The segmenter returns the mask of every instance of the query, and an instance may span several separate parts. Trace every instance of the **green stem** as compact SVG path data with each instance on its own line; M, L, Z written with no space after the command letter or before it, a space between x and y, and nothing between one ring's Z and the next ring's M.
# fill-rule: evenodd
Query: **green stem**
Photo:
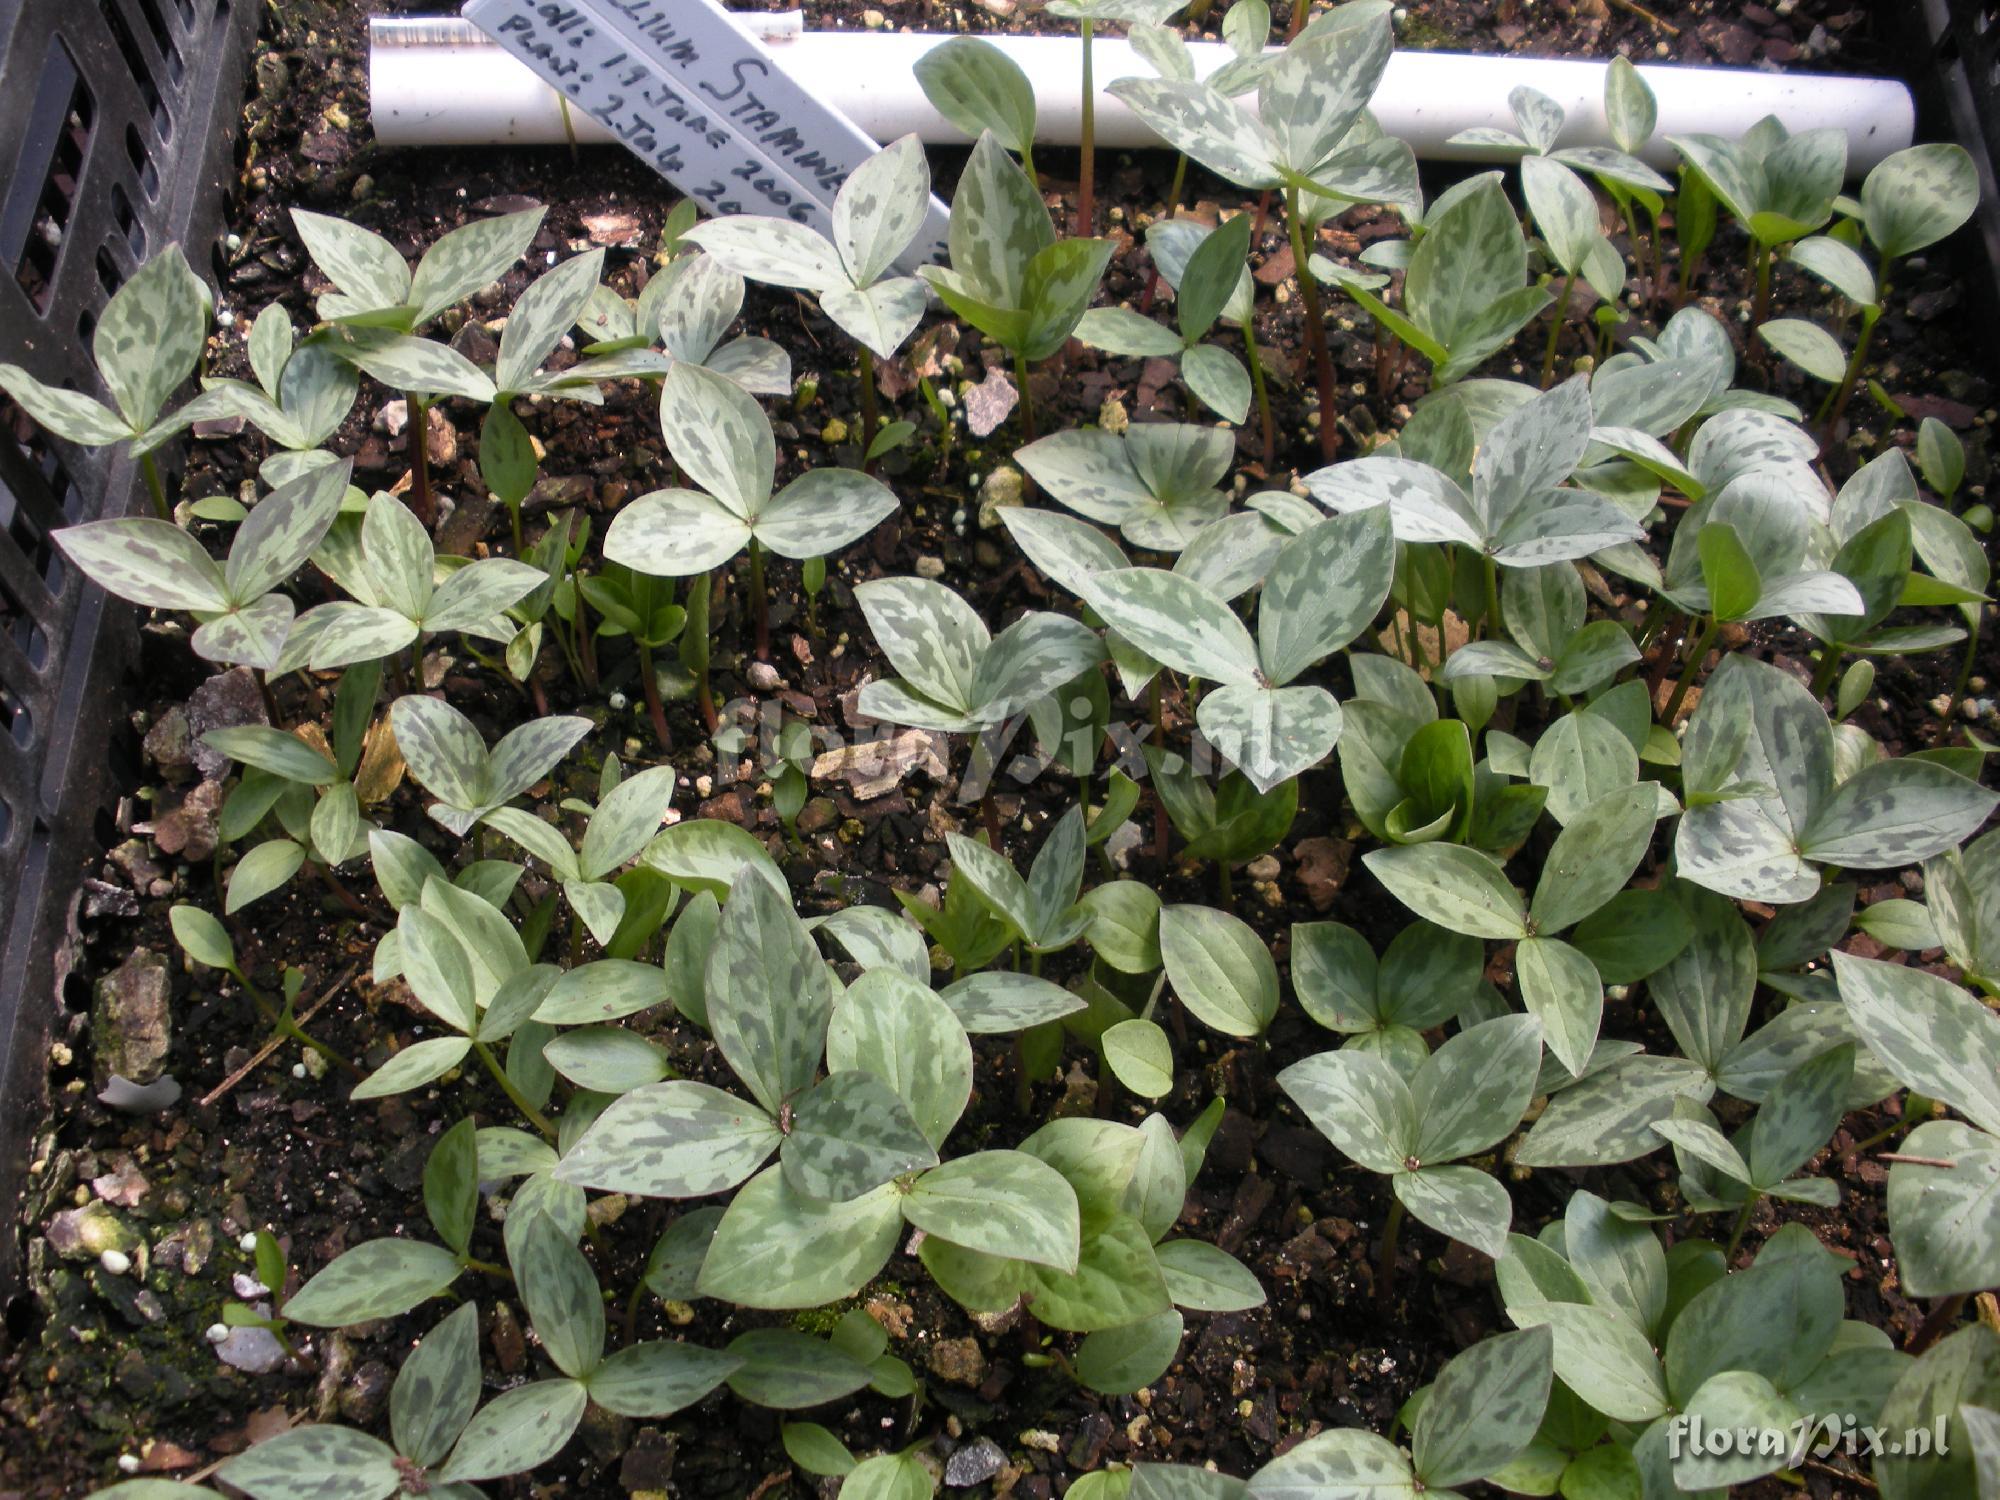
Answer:
M140 466L154 505L156 515L159 519L171 522L172 514L154 453L148 452L140 458Z
M865 473L873 474L876 460L871 456L879 425L875 362L873 352L864 345L859 350L859 370L860 384L859 401L862 418L862 440L863 468Z
M623 1320L625 1344L630 1345L635 1341L636 1325L637 1319L646 1289L645 1281L641 1279L634 1287L626 1302Z
M663 754L671 754L672 742L660 695L650 647L640 642L637 647L642 689L656 739Z
M1864 313L1861 332L1841 384L1827 408L1822 436L1822 450L1830 448L1846 410L1858 385L1879 319L1880 300L1887 295L1886 274L1880 284L1876 309Z
M1833 688L1837 671L1844 656L1844 648L1832 642L1823 643L1810 689L1815 698L1825 698Z
M1260 350L1251 321L1246 321L1242 326L1251 380L1261 422L1264 467L1268 472L1275 464L1275 432L1274 419Z
M1905 1351L1912 1355L1920 1355L1932 1346L1960 1316L1969 1295L1961 1292L1952 1294L1938 1301Z
M1401 1198L1392 1198L1381 1241L1377 1269L1376 1291L1379 1305L1386 1310L1392 1304L1398 1245L1405 1212Z
M1305 317L1307 343L1314 359L1318 386L1321 448L1324 457L1330 464L1336 456L1338 448L1338 431L1335 416L1335 377L1327 341L1318 289L1308 269L1308 253L1301 208L1301 195L1295 186L1287 189L1288 230Z
M1489 554L1482 557L1484 589L1486 637L1490 640L1500 640L1504 630L1498 584L1497 564L1493 556Z
M1170 218L1176 213L1184 194L1189 159L1183 151L1178 157L1175 173L1172 180L1165 206L1165 216Z
M1082 45L1081 157L1077 225L1076 232L1086 237L1095 233L1095 162L1094 139L1095 107L1094 65L1092 42L1094 29L1092 21L1085 19L1080 24Z
M1554 374L1559 337L1565 322L1576 277L1572 271L1564 280L1562 293L1553 310L1550 328L1545 346L1540 378L1540 387L1545 390L1550 386Z
M409 438L412 481L411 490L411 509L427 530L435 524L435 507L431 492L428 458L428 406L415 392L406 395L407 431Z
M514 554L517 559L524 559L527 551L524 539L521 504L510 504L508 508L512 535Z
M1226 911L1233 911L1234 904L1233 893L1233 875L1228 859L1224 857L1217 860L1216 865L1218 894L1221 907Z
M770 661L770 642L768 600L766 589L763 548L753 535L749 543L750 585L755 626L755 647L758 660L766 662Z
M1753 336L1766 319L1769 311L1773 262L1773 251L1771 246L1753 240L1753 261L1755 273L1755 300L1753 306L1752 319L1748 332Z
M324 1042L308 1033L293 1020L286 1018L278 1022L278 1029L292 1040L316 1052L332 1065L336 1066L358 1080L363 1076L361 1071L353 1062Z
M1662 717L1662 724L1671 732L1681 708L1719 632L1719 624L1714 618L1708 618L1693 650L1684 665L1684 669Z
M1962 703L1966 694L1980 644L1982 617L1976 613L1970 620L1966 649L1955 681L1950 700L1940 722L1939 745L1948 743Z
M1030 387L1028 361L1024 351L1016 350L1014 354L1015 372L1019 395L1024 434L1028 443L1032 444L1037 438L1036 414Z
M475 1258L467 1257L461 1263L464 1268L511 1282L514 1278L512 1272L505 1266Z
M1157 862L1163 871L1169 857L1170 841L1169 816L1166 803L1156 785L1152 790L1154 809L1154 853ZM1163 692L1160 673L1156 673L1149 686L1149 703L1153 741L1163 756L1166 750L1164 732Z
M474 1039L472 1049L519 1112L545 1138L555 1140L556 1132L550 1120L526 1098L498 1061L485 1042Z
M1762 1194L1752 1192L1746 1200L1734 1223L1731 1234L1725 1249L1725 1267L1732 1260L1750 1224L1754 1210Z

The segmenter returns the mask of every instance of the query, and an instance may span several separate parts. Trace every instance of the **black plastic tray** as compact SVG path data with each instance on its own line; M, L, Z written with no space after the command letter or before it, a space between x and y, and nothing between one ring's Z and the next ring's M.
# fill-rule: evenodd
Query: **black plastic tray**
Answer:
M88 353L93 322L114 289L159 247L179 241L197 272L213 278L234 169L234 143L259 12L258 0L0 0L0 360L20 364L45 381L103 394ZM48 536L63 525L131 512L148 504L136 471L123 457L52 441L0 396L0 1211L0 1296L18 1284L17 1239L11 1224L46 1083L47 1048L69 978L68 923L86 861L103 848L110 749L126 710L118 688L134 642L133 617L66 566Z

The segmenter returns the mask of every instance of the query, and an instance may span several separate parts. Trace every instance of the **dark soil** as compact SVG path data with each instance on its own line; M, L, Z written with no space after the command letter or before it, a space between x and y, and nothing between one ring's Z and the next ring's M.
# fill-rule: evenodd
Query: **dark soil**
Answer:
M250 1065L261 1031L237 987L182 968L164 914L175 899L218 905L209 864L177 861L144 834L200 784L158 759L124 805L120 847L92 869L78 934L84 976L107 974L138 944L175 958L173 1072L186 1097L166 1113L135 1121L95 1102L86 984L58 1019L48 1116L23 1217L30 1286L7 1307L0 1495L69 1496L114 1479L119 1454L185 1478L293 1420L339 1419L380 1429L389 1372L436 1311L307 1341L290 1367L256 1378L219 1364L204 1335L248 1260L236 1240L257 1227L279 1234L301 1279L353 1244L384 1233L426 1234L418 1183L432 1139L471 1107L483 1123L508 1119L506 1102L476 1079L373 1104L349 1104L339 1078L296 1069L296 1048ZM1263 1278L1272 1303L1252 1315L1191 1318L1181 1363L1142 1397L1099 1399L1044 1365L1028 1328L983 1335L902 1255L864 1297L921 1376L940 1341L978 1337L985 1369L970 1385L929 1378L921 1407L866 1396L814 1415L857 1447L990 1436L1010 1461L984 1493L1053 1497L1086 1470L1147 1457L1248 1471L1314 1425L1389 1428L1400 1403L1456 1351L1501 1326L1487 1261L1411 1225L1391 1306L1377 1301L1372 1250L1388 1198L1281 1100L1274 1072L1330 1041L1289 1006L1264 1044L1233 1044L1193 1027L1166 1116L1181 1127L1218 1093L1231 1105L1179 1227L1234 1251ZM601 243L628 289L643 283L672 194L622 152L383 153L369 140L362 3L307 0L272 9L256 75L223 306L236 325L212 344L214 367L240 374L250 319L274 299L306 326L318 287L285 216L291 206L346 214L413 251L466 218L532 200L550 206L537 253ZM978 526L978 484L1020 441L1012 425L946 453L914 393L895 403L922 432L885 470L905 509L833 566L814 635L789 568L772 575L777 696L791 713L845 729L844 698L877 661L851 584L930 561L994 623L1052 600L1000 532ZM1603 0L1412 0L1401 36L1406 46L1651 57L1866 71L1893 67L1873 13L1859 4L1652 4L1663 26ZM726 817L763 834L813 911L932 883L947 829L972 820L949 778L914 777L872 801L819 784L805 853L784 843L766 789L717 765L691 701L669 702L682 816ZM721 1396L670 1422L640 1425L594 1412L560 1461L495 1495L815 1494L806 1476L788 1476L775 1416ZM1992 371L1964 316L1954 266L1914 263L1878 339L1878 378L1911 420L1865 405L1828 460L1836 478L1936 414L1967 441L1971 486L1986 482ZM304 878L230 924L247 970L266 983L299 964L316 1033L367 1068L409 1039L422 1017L365 979L382 914L360 917ZM1331 914L1384 943L1404 916L1372 881L1344 883L1353 835L1332 768L1310 774L1274 878L1238 881L1238 911L1283 951L1290 923ZM623 500L669 482L655 415L637 387L609 391L604 407L544 406L530 424L549 450L529 529L571 506L603 523ZM815 394L776 410L783 480L807 466L854 461L855 379L849 342L804 299L753 289L742 328L783 342ZM1907 1337L1922 1315L1898 1293L1882 1212L1882 1167L1844 1151L1886 1120L1853 1116L1822 1169L1847 1181L1842 1211L1764 1210L1757 1231L1802 1216L1852 1268L1850 1313ZM1170 372L1072 347L1035 377L1045 428L1091 422L1114 399L1136 420L1184 416ZM1038 1085L1033 1118L1016 1114L1012 1048L982 1045L974 1101L954 1146L1009 1145L1055 1110L1141 1117L1129 1099L1097 1100L1092 1049L1072 1044L1063 1083ZM658 760L629 652L607 642L601 691L585 696L548 650L540 698L600 721L590 757ZM1260 299L1259 335L1279 379L1279 465L1265 476L1252 423L1240 454L1253 482L1319 466L1319 440L1305 419L1295 295ZM1420 384L1379 389L1369 322L1357 314L1329 330L1343 381L1345 450L1401 421ZM1671 1164L1658 1156L1607 1173L1510 1173L1519 1227L1532 1231L1579 1185L1673 1210ZM808 3L808 25L858 25L868 9L898 28L992 30L1043 25L1009 0ZM434 478L457 507L440 534L447 551L505 550L506 521L480 497L474 417L457 424ZM1930 707L1956 663L1884 661L1865 727L1905 749L1931 740ZM63 1255L42 1231L57 1211L105 1198L150 1244L129 1277ZM153 626L133 695L132 741L179 710L204 677L177 628ZM432 658L445 693L492 737L538 708L448 640ZM376 429L388 393L369 386L333 447L356 456L357 483L385 488L407 478L405 440ZM1112 234L1160 212L1170 160L1108 155L1098 187ZM603 1284L622 1300L674 1205L633 1203L595 1248ZM192 444L186 494L235 493L264 454L254 434L211 433ZM487 1319L486 1373L495 1390L521 1381L537 1365L501 1289L467 1283ZM1028 853L1073 792L1059 776L993 798L1012 853ZM716 615L718 699L752 698L741 584L724 591ZM638 1328L721 1343L752 1321L702 1302L689 1321L647 1297ZM1743 275L1719 252L1698 293L1738 334ZM1131 866L1171 898L1213 900L1209 873L1157 868L1143 850ZM1325 233L1336 252L1400 231L1392 217L1358 211ZM472 353L529 277L518 269L457 334ZM1150 283L1144 249L1128 243L1108 280L1111 299L1140 299ZM1196 173L1187 198L1208 212L1246 207L1241 192ZM1292 256L1275 230L1255 250L1266 287L1287 281ZM420 799L407 785L376 816L426 838ZM690 1073L715 1066L699 1041L667 1024L660 1035ZM1651 1016L1627 1004L1607 1014L1607 1031L1648 1040ZM1778 310L1817 311L1816 289L1781 273ZM950 375L976 383L991 366L969 331ZM1816 1469L1803 1476L1812 1496L1861 1494L1861 1482ZM1073 191L1074 155L1050 154L1051 201ZM1803 643L1781 634L1738 643L1798 655ZM288 718L318 709L293 683L282 690ZM957 160L936 152L939 191L948 197ZM596 774L579 763L564 771L588 795ZM1185 734L1185 704L1169 702L1170 732ZM494 1223L477 1241L499 1258Z

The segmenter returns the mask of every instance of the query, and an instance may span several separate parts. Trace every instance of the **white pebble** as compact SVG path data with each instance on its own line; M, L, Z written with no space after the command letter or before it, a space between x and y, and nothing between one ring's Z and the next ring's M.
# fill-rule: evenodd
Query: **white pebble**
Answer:
M127 1453L119 1456L117 1460L117 1466L120 1472L127 1475L136 1474L142 1465L138 1455Z
M99 1260L101 1268L108 1274L115 1276L124 1276L131 1268L132 1262L127 1253L114 1249L106 1249L101 1253Z
M625 694L615 691L609 695L609 706L615 712L623 711L628 705L629 700Z
M258 1241L255 1231L244 1234L239 1241L239 1248L245 1253L254 1253L257 1247Z
M205 1335L210 1343L219 1345L227 1341L232 1331L225 1324L215 1323L208 1328Z
M298 1062L293 1065L291 1071L292 1076L296 1079L303 1080L308 1076L308 1070L303 1062Z

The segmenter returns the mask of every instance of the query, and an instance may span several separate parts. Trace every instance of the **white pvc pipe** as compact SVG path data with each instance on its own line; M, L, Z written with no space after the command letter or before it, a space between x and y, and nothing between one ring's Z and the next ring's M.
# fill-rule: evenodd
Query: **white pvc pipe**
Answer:
M385 145L555 144L569 139L559 97L522 64L464 22L375 19L371 27L372 116L377 137ZM1895 80L1674 66L1643 66L1639 70L1657 96L1660 120L1644 155L1658 167L1674 163L1667 136L1704 131L1732 139L1773 113L1793 132L1831 125L1849 134L1849 173L1858 176L1914 139L1914 104L1908 88ZM1448 145L1449 136L1477 125L1513 129L1508 93L1525 84L1553 97L1569 114L1560 145L1610 145L1603 109L1604 63L1513 56L1397 51L1370 106L1384 131L1409 142L1420 157L1437 160L1493 160L1492 151ZM796 16L744 13L745 28L768 41L792 78L884 143L913 132L930 143L964 143L966 137L936 114L914 79L915 61L950 37L933 33L803 31ZM1081 47L1075 35L987 37L1022 67L1036 90L1040 138L1059 146L1080 141ZM1098 144L1115 148L1154 146L1159 142L1121 102L1104 94L1097 103ZM1099 84L1154 72L1123 38L1098 38L1093 59ZM1197 70L1204 76L1234 55L1222 44L1192 43ZM579 141L609 141L608 132L574 110L569 121Z

